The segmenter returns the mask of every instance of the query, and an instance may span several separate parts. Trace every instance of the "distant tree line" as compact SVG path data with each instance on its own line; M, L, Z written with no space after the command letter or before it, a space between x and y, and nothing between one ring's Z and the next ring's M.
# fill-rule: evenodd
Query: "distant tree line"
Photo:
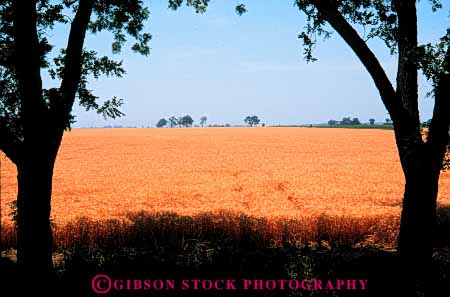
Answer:
M361 125L359 118L353 118L353 119L350 117L342 117L344 118L340 121L334 120L332 119L328 121L328 125L330 126L343 125Z
M168 119L162 118L156 123L156 127L159 128L168 127L172 128L177 127L190 127L193 125L194 121L190 115L184 115L186 116L178 117L172 116ZM252 116L248 116L244 118L244 122L247 126L251 127L259 125L261 121L258 116L254 115ZM205 126L208 119L206 116L201 116L199 122L202 128ZM230 127L230 124L223 125L219 125L215 124L216 125L207 125L210 127ZM265 127L265 123L262 123L261 126Z
M188 127L192 126L194 122L193 118L189 115L184 115L186 116L177 117L173 116L167 119L163 118L162 118L157 122L156 127L159 128L170 126L171 128L178 127ZM207 118L205 117L201 117L200 121L202 125L206 122Z
M332 119L328 121L328 125L331 126L339 126L337 125L346 126L355 126L362 125L361 121L357 117L353 118L349 117L343 117L341 121L334 120ZM384 123L382 124L387 125L392 125L392 120L388 118L386 118ZM369 125L375 125L376 120L374 118L370 118L368 122Z

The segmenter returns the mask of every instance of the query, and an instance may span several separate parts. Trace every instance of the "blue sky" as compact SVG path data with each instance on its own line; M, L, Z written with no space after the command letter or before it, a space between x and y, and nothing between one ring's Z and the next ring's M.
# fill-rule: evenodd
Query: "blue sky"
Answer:
M153 35L151 54L147 57L134 54L127 50L113 58L123 60L127 73L122 79L106 78L90 81L90 87L102 98L107 99L116 96L125 100L123 110L127 116L116 120L105 120L93 112L85 112L76 106L77 127L113 125L140 126L154 126L159 118L190 114L198 124L200 116L207 115L209 124L242 124L244 116L256 114L267 124L292 124L319 123L348 116L358 117L363 121L373 118L383 122L387 114L371 79L357 58L336 33L332 39L318 45L315 52L318 62L307 64L302 58L302 45L297 36L305 23L304 15L293 6L293 1L267 0L245 0L248 12L242 16L237 16L233 9L237 1L212 0L206 14L198 15L191 8L183 7L177 11L167 10L167 0L148 1L151 15L145 29ZM433 41L443 34L448 20L448 7L441 13L433 14L426 1L422 0L419 7L420 42ZM378 56L389 76L395 79L396 57L391 57L380 42L369 42ZM110 54L110 34L99 34L87 36L86 46L105 54ZM429 119L432 109L432 98L424 98L429 86L421 77L421 119ZM67 36L67 29L58 28L51 37L57 45L64 46Z

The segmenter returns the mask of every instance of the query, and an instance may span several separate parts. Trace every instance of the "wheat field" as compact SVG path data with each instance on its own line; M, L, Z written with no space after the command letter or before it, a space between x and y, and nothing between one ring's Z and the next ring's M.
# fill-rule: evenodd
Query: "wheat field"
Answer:
M53 188L52 219L59 226L83 217L95 220L125 217L127 213L143 211L150 213L172 212L183 215L229 212L273 220L311 221L320 217L339 218L342 226L345 217L348 223L343 228L353 229L358 222L370 222L369 230L374 224L381 228L387 228L386 232L393 233L400 213L404 179L400 166L392 131L372 129L302 128L264 128L90 129L75 129L65 134L55 167ZM9 202L16 199L17 188L15 167L1 154L1 178L2 218L4 226L11 223ZM439 204L450 205L450 174L443 173L440 184Z

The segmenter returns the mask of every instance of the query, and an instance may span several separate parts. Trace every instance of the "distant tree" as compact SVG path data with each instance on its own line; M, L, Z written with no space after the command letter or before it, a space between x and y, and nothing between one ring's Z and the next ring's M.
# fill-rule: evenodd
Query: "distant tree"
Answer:
M179 127L183 127L184 125L184 120L182 116L177 118L177 122Z
M374 125L375 123L375 119L371 118L370 120L369 118L369 123L370 125Z
M251 126L256 126L260 123L260 119L256 116L247 116L244 120L244 121L248 126L253 127Z
M251 116L247 116L244 120L244 121L248 126L252 126L252 121Z
M248 126L252 126L253 122L252 124L251 116L247 116L244 120L244 121L247 125Z
M329 120L328 123L329 126L334 126L338 124L339 123L335 120Z
M188 127L193 125L194 121L191 116L187 115L184 118L185 126Z
M169 118L169 124L171 128L178 126L179 122L178 124L178 119L174 116L173 116Z
M267 125L264 123L263 122L261 126L264 127Z
M156 127L159 128L166 126L168 123L168 121L164 118L162 118L157 122Z
M392 120L390 118L386 118L385 121L385 125L392 125Z
M191 116L190 115L186 115L184 116L179 118L178 121L179 126L190 127L193 123L194 122Z
M352 125L352 121L350 117L344 117L340 123L342 125Z
M206 116L202 116L200 119L200 124L202 127L202 129L205 123L206 125L207 117Z
M357 118L353 118L351 122L351 125L361 125L361 123L359 119Z

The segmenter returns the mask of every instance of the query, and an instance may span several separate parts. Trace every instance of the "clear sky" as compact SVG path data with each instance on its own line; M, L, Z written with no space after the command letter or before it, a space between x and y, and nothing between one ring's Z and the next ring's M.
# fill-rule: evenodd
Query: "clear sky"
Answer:
M153 126L160 118L190 114L198 125L201 115L207 115L209 124L242 124L244 116L256 114L268 125L289 124L322 123L332 119L340 119L345 116L358 117L365 123L371 117L383 122L387 114L371 79L355 55L336 33L332 39L318 45L315 52L318 62L307 64L302 58L302 45L297 36L305 23L304 17L294 5L292 0L242 0L249 12L240 17L233 11L237 1L221 0L212 0L206 14L198 15L191 8L183 7L177 11L167 9L167 0L148 1L151 15L145 27L153 36L150 55L146 57L126 51L112 58L123 60L127 73L122 79L106 78L90 81L90 86L100 98L108 99L115 95L126 100L122 110L127 116L116 120L105 120L93 112L85 112L79 107L75 108L77 123L75 127L114 125L137 126ZM419 9L420 42L429 42L444 34L448 18L448 5L442 13L433 14L425 1L421 1ZM371 42L371 46L378 56L389 76L395 79L396 57L391 57L381 43ZM86 45L104 54L110 54L111 39L109 33L87 36ZM430 87L421 77L421 115L423 120L430 118L433 100L424 96ZM67 30L57 28L51 37L58 46L66 43Z

